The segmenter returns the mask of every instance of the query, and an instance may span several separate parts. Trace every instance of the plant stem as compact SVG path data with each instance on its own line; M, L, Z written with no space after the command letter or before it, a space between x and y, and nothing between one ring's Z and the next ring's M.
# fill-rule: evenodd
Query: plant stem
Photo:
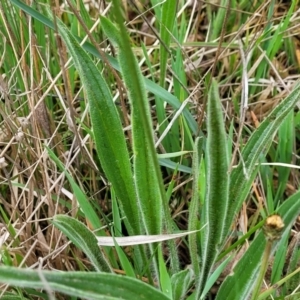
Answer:
M268 266L269 257L270 255L273 242L272 240L267 240L267 242L263 257L258 279L257 279L255 287L253 291L252 298L250 299L254 300L258 299L258 298L266 271Z

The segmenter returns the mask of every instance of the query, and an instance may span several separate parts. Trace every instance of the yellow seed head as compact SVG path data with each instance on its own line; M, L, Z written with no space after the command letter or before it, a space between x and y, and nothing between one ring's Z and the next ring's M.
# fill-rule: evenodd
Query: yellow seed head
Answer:
M264 233L268 241L273 241L281 238L282 232L284 228L284 224L282 218L277 214L275 214L270 216L266 219L263 229Z

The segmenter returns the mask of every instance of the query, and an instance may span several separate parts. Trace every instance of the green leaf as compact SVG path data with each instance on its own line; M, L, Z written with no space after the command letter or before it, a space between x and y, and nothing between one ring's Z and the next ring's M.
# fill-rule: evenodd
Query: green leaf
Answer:
M232 258L232 256L228 256L216 269L208 279L205 284L203 291L200 298L201 300L205 299L205 296L210 290L216 282Z
M278 144L275 161L278 161L282 163L290 163L292 160L294 145L294 132L295 128L294 121L294 111L291 111L281 125L278 131ZM282 200L286 189L286 186L289 180L291 172L291 168L282 167L278 167L278 179L279 185L276 192L275 203Z
M90 108L90 113L97 153L104 171L108 179L112 184L118 199L120 202L120 207L126 216L130 216L130 219L124 219L131 234L137 234L141 233L142 229L139 218L139 212L131 169L130 161L121 122L116 108L112 100L112 96L108 87L100 72L96 67L94 63L61 21L57 18L56 22L60 33L69 51L72 56L76 67L78 71L87 96Z
M227 5L229 0L221 0L220 2L220 6L217 10L217 12L214 12L212 16L210 21L212 22L211 29L211 33L209 39L211 41L213 41L217 39L220 35L223 26L226 26L226 24L224 24L224 20L225 18ZM232 6L235 4L233 3L229 4ZM209 10L211 9L211 5L209 5Z
M298 269L299 271L300 254L300 250L298 246L300 242L300 236L299 231L293 238L291 242L291 243L295 242L292 246L292 247L291 251L290 248L287 253L287 255L291 255L288 263L287 274L293 274L291 273ZM289 291L293 291L297 288L300 281L300 273L296 273L291 279L287 281L286 285L286 289Z
M197 138L195 142L194 148L193 163L193 177L192 196L189 209L189 214L188 231L200 230L200 211L201 206L200 202L199 183L199 178L201 158L202 152L203 142L203 138ZM194 272L196 276L196 283L198 283L200 272L200 264L199 255L200 249L198 241L200 241L199 234L193 234L188 237L189 245L189 250L192 264Z
M65 215L56 215L53 220L53 224L59 229L79 248L85 253L97 271L113 272L111 267L106 259L102 254L100 249L97 243L97 240L94 234L83 224L75 219Z
M169 159L163 158L158 158L159 164L162 166L164 166L173 170L177 170L185 173L190 174L192 173L192 169L191 168L178 163L174 162Z
M285 232L287 233L283 234L279 242L278 243L278 249L274 258L272 265L271 283L272 285L279 281L282 276L284 267L286 261L288 249L288 241L291 235L291 233L289 232Z
M163 86L165 82L166 73L167 67L169 48L171 40L171 36L173 31L174 24L176 19L176 15L177 1L169 0L167 0L163 3L162 8L162 13L160 31L160 36L161 40L160 47L160 52L159 50L160 57L159 62L160 60L160 85Z
M163 256L161 247L160 249L159 247L158 252L159 267L160 277L160 285L161 289L165 295L166 295L171 299L173 299L172 294L172 288L171 279L168 273L168 272Z
M249 296L256 281L262 256L265 248L266 242L265 238L262 231L251 244L249 248L238 263L231 275L226 277L218 292L216 300L233 300L248 299L247 295Z
M197 288L198 293L200 293L202 285L207 279L211 271L213 265L219 253L223 243L224 235L223 229L226 222L226 217L228 205L229 180L228 171L229 166L227 141L222 112L222 108L218 93L218 87L216 81L212 80L212 85L209 91L208 98L207 126L208 134L206 148L206 165L207 181L206 194L201 223L202 226L207 225L204 229L201 242L201 272L199 285Z
M29 270L18 268L0 266L0 282L13 286L24 287L28 287L38 289L49 289L55 292L60 292L71 296L93 300L115 300L119 299L130 300L134 299L139 300L151 299L152 300L168 300L169 298L153 287L133 278L121 276L114 274L90 272L62 272Z
M122 19L120 8L121 1L114 0L113 3L115 18L117 20L118 28L111 29L115 26L107 19L102 18L102 25L106 34L118 44L119 48L119 61L123 78L127 89L131 105L131 117L133 145L133 159L134 177L136 189L142 214L142 221L145 226L147 234L159 234L166 228L167 231L171 231L172 224L159 165L156 151L154 143L153 128L150 116L150 110L142 74L132 50L128 34ZM174 242L170 242L170 255L172 268L178 269L178 259L176 254ZM158 265L157 260L154 267L158 276Z
M31 16L35 19L38 20L48 27L54 30L55 28L55 27L52 21L51 21L34 9L19 0L10 0L11 4L12 3Z
M156 169L157 162L157 158L153 140L152 126L150 118L150 112L143 81L142 82L141 73L135 58L131 50L126 30L122 26L118 30L107 18L101 17L101 23L105 33L109 38L118 44L119 48L119 61L121 70L131 103L132 111L132 130L134 158L134 174L137 191L144 217L143 221L145 222L147 234L159 234L162 230L162 212L161 208L162 198L159 182L161 176L160 171ZM151 214L151 219L148 218Z
M177 109L177 110L181 107L182 103L175 96L171 94L163 88L159 86L159 85L147 78L144 78L145 84L146 87L148 91L152 93L160 99L167 102L169 104L175 109ZM182 112L182 113L186 120L190 128L195 135L198 131L198 129L196 121L187 108L184 108Z
M174 25L176 19L176 15L177 1L171 0L166 0L162 6L162 13L160 31L160 61L159 59L160 65L160 86L165 87L165 81L167 66L168 56L170 52L168 48L169 48L170 43ZM162 133L166 128L168 124L168 121L166 121L166 117L164 105L164 102L160 99L156 97L155 99L156 105L156 110L160 133ZM163 142L168 152L170 148L169 143L172 143L171 142L168 135Z
M1 295L1 299L4 300L28 300L31 298L28 298L22 295L18 295L13 293L5 293ZM42 297L41 299L43 299Z
M122 268L125 272L127 276L134 278L136 278L136 275L134 270L131 264L126 255L120 246L118 245L116 240L114 238L114 245L120 261Z
M186 269L174 274L171 278L171 282L173 291L173 298L171 299L177 300L182 299L186 299L186 297L185 297L189 290L193 281L194 273L192 269L188 268Z

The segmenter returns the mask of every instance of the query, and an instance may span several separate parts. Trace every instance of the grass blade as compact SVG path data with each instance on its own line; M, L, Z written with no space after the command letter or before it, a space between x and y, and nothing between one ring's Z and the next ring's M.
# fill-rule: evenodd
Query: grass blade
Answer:
M118 245L116 240L114 240L114 246L119 258L122 268L125 272L127 276L134 278L136 278L136 275L132 265L131 264L129 260L121 247Z
M174 25L176 19L176 15L177 1L167 0L162 6L160 33L161 42L160 45L160 86L165 87L165 81L167 66L168 57L170 52L168 48L169 48L170 43ZM156 109L158 121L160 125L159 129L161 134L165 130L167 126L165 110L164 106L164 102L156 97ZM170 142L167 135L164 141L165 148L168 152L170 148Z
M79 205L85 216L92 226L94 230L99 230L102 226L101 222L98 216L90 203L83 192L66 169L65 168L62 162L61 162L50 148L46 147L48 152L49 157L54 161L61 171L64 171L66 176L69 181ZM103 236L104 232L102 232Z

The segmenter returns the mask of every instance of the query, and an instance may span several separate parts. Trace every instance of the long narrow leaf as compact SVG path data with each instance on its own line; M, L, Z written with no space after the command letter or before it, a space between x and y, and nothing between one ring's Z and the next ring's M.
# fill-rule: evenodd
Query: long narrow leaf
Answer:
M160 31L160 76L160 86L165 87L165 81L167 66L168 56L169 52L168 48L170 44L171 36L176 18L176 13L177 1L171 0L166 0L162 6L162 11ZM155 100L156 104L156 110L160 134L167 128L168 122L166 120L166 116L164 106L164 102L156 96ZM166 136L163 142L167 150L169 150L171 145L168 136Z
M208 100L207 127L208 133L206 153L207 171L207 183L206 194L203 212L201 220L202 226L207 222L208 224L203 233L201 248L201 255L202 261L201 276L197 292L201 292L202 285L208 277L212 267L223 243L223 229L225 224L228 205L229 182L228 169L229 165L227 149L227 141L222 112L222 108L218 93L218 88L217 84L213 79L212 85L209 91Z
M143 82L141 78L141 73L135 58L130 48L130 44L128 40L127 33L123 27L120 27L120 32L107 18L102 18L102 26L109 38L119 45L119 60L124 81L128 90L132 111L132 130L134 158L134 174L138 196L144 217L143 220L146 226L147 234L158 234L162 232L162 212L161 208L162 202L162 197L159 182L161 179L160 171L156 169L157 156L155 151L149 107ZM151 215L152 219L147 218Z
M188 292L191 285L193 281L194 274L193 269L188 268L186 269L181 271L175 274L171 277L171 281L173 290L172 295L173 293L173 299L186 299L186 297L185 297Z
M147 299L156 300L168 300L169 298L159 291L151 286L144 283L136 279L107 273L85 272L63 272L45 271L27 270L19 268L0 266L0 282L19 287L26 287L38 289L49 289L54 292L60 292L74 297L95 300L115 300L119 299L130 300L134 299L139 300Z
M94 230L99 229L103 226L102 225L99 217L88 200L86 196L69 173L65 168L63 164L54 153L50 148L46 147L49 157L54 161L61 171L64 171L67 178L72 188L77 201L79 205L85 216L91 224L92 225Z
M139 234L141 231L141 225L139 219L139 211L134 188L133 175L131 171L131 166L120 119L116 108L112 100L112 96L105 81L93 62L84 50L80 46L76 40L63 23L57 18L58 30L66 44L73 58L76 67L79 73L86 92L90 107L90 114L93 127L95 142L98 155L103 169L108 179L113 185L116 194L121 204L120 206L125 213L126 216L130 216L130 219L125 219L125 221L131 234Z
M189 209L189 218L188 227L189 231L196 230L200 228L200 208L201 208L200 204L199 181L199 174L201 158L203 142L203 138L197 138L195 142L194 148L193 163L193 178L192 197ZM190 235L188 241L189 239L189 249L194 272L196 276L196 283L198 283L200 272L200 266L199 255L200 249L198 241L201 239L197 239L197 235Z
M106 32L119 45L119 60L124 81L127 88L132 110L131 118L132 124L133 151L134 176L136 189L142 213L142 220L145 226L147 234L160 234L164 229L171 230L171 220L161 174L154 143L153 128L150 116L150 111L144 83L138 64L131 48L130 42L126 28L123 23L122 16L120 9L120 1L113 0L115 17L118 24L118 29L110 22L105 18L102 23L106 28ZM177 270L179 266L174 243L170 241L171 246L170 253L172 268ZM158 265L156 261L156 273L158 276Z
M199 230L189 231L185 232L169 234L151 235L142 235L123 237L96 237L98 242L98 245L105 246L114 246L114 242L116 241L117 242L119 246L123 246L136 245L154 243L161 242L184 237L188 235L191 235L196 233L200 231L201 229Z
M160 37L163 43L160 44L160 85L163 86L165 82L166 71L167 67L168 51L169 44L170 46L171 37L174 25L176 19L176 15L177 1L171 0L166 0L162 7L162 14L160 30Z

